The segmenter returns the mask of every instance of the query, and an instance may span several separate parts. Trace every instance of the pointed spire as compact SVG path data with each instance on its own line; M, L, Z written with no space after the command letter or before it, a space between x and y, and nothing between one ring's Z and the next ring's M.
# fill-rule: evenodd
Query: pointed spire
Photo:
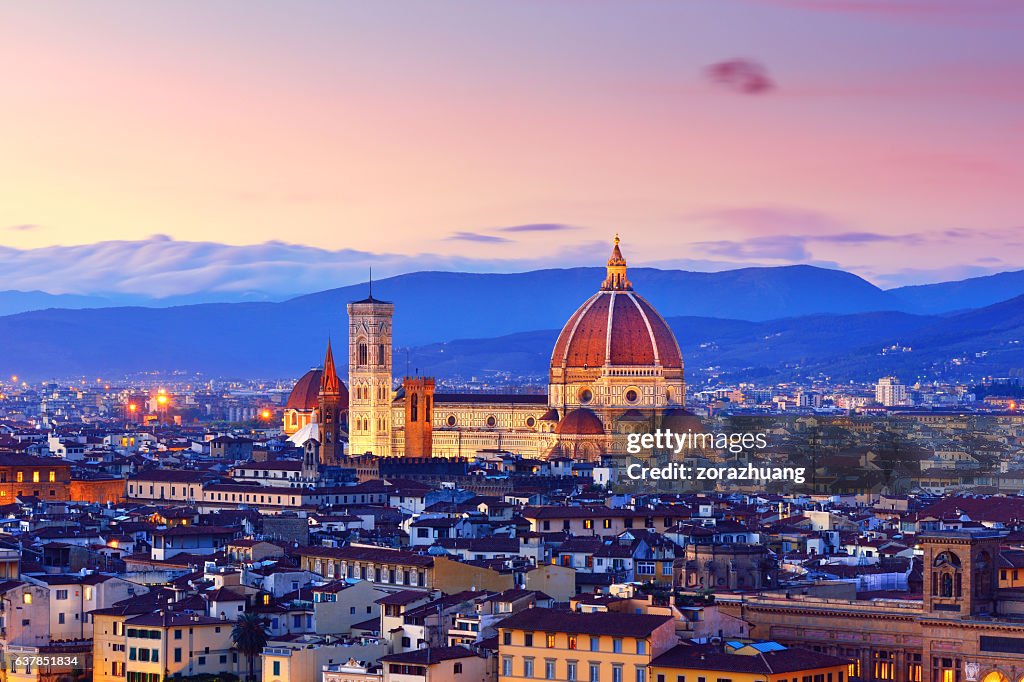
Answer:
M372 300L373 299L372 288L372 265L369 268L369 278L368 280L369 294L368 298Z
M620 249L620 238L616 232L612 253L607 262L607 272L606 277L602 285L602 290L611 291L632 290L632 286L626 276L627 270L627 265Z
M335 395L340 393L340 381L336 371L330 339L328 341L320 389L321 394L326 394Z

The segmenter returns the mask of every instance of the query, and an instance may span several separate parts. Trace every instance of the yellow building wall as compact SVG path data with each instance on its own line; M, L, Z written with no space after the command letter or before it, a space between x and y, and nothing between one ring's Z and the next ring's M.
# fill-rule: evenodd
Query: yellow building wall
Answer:
M465 564L442 557L435 557L433 569L433 587L449 594L470 590L488 590L496 592L502 592L515 587L514 576L510 573L504 574L488 569Z

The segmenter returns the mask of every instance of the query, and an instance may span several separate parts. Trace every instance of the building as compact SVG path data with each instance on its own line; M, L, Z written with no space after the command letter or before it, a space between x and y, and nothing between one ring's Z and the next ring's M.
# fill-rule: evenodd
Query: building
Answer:
M524 395L434 392L433 379L409 378L396 392L392 368L392 326L395 304L370 297L349 304L348 455L472 458L493 451L513 451L528 457L563 457L595 462L605 452L624 454L627 434L664 426L680 432L694 427L694 418L684 412L686 389L683 360L676 338L662 316L634 289L627 275L627 265L616 236L603 283L566 322L552 351L547 395ZM296 385L288 401L295 406L286 412L286 429L298 428L311 401L313 374L307 373ZM322 454L321 462L335 463L340 452Z
M845 682L850 660L799 648L787 648L773 642L744 643L744 642L724 642L702 645L680 644L652 661L647 679L651 682L680 682L684 680L723 682L789 682L794 679L815 682Z
M0 505L14 502L16 498L30 496L46 500L56 500L65 501L70 499L71 469L70 465L66 460L49 457L39 457L15 453L0 453Z
M486 682L491 679L487 660L471 650L460 646L422 648L421 649L385 656L380 659L383 669L383 682Z
M896 406L905 406L911 404L908 391L906 386L902 384L898 378L892 376L880 378L876 384L875 393L875 401L879 404L887 407Z
M653 660L670 650L678 643L673 616L669 615L600 612L588 613L567 612L541 608L530 608L514 614L497 625L498 633L499 682L516 682L534 679L646 682L648 669Z
M349 452L353 454L370 453L387 458L392 452L392 431L393 417L391 408L393 396L392 369L392 322L395 304L373 298L372 289L368 297L348 304L349 330Z
M792 594L767 594L716 598L720 608L749 622L754 636L853 660L850 676L866 680L896 680L942 682L1017 682L1024 670L1024 596L1015 589L999 589L998 558L1004 532L988 529L925 532L916 537L924 556L924 591L922 599L889 599L859 600L823 599Z
M286 435L291 436L310 424L314 418L314 413L318 406L321 381L323 372L322 368L313 368L306 372L294 385L284 405L282 416L282 429Z

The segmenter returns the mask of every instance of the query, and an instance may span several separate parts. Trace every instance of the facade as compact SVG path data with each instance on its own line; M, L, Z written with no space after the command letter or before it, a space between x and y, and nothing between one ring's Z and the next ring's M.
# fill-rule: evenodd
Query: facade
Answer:
M349 452L353 454L371 453L385 457L392 455L392 431L393 417L391 407L394 392L392 380L392 322L395 304L373 298L372 293L365 299L348 304L349 330L349 379L350 401Z
M876 385L875 392L875 401L879 404L887 407L896 406L905 406L910 404L909 395L906 386L902 384L898 378L890 376L879 379Z
M804 648L853 660L850 676L864 680L905 680L912 682L1018 682L1024 674L1024 596L1015 590L998 588L998 550L1005 534L991 529L928 532L917 537L924 554L924 595L922 600L895 599L866 601L761 595L732 599L719 596L720 607L750 622L752 636L772 639L785 645Z
M606 612L586 613L564 612L541 608L531 608L519 612L498 624L499 661L498 682L517 682L535 679L646 682L648 669L652 661L675 646L678 642L672 616Z
M65 460L51 457L37 457L12 453L0 453L0 504L12 503L19 497L33 496L45 500L54 500L65 501L70 499L69 493L71 480L70 464Z

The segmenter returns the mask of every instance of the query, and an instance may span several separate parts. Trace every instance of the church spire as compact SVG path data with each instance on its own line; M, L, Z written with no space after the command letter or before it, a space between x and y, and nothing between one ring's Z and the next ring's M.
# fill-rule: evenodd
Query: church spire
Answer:
M336 371L330 339L329 339L326 352L320 390L321 394L330 395L335 395L340 393L340 381Z
M632 286L626 276L627 270L626 260L624 258L619 247L620 239L617 233L614 239L614 244L611 256L607 262L607 274L601 288L607 291L624 291L632 290Z

